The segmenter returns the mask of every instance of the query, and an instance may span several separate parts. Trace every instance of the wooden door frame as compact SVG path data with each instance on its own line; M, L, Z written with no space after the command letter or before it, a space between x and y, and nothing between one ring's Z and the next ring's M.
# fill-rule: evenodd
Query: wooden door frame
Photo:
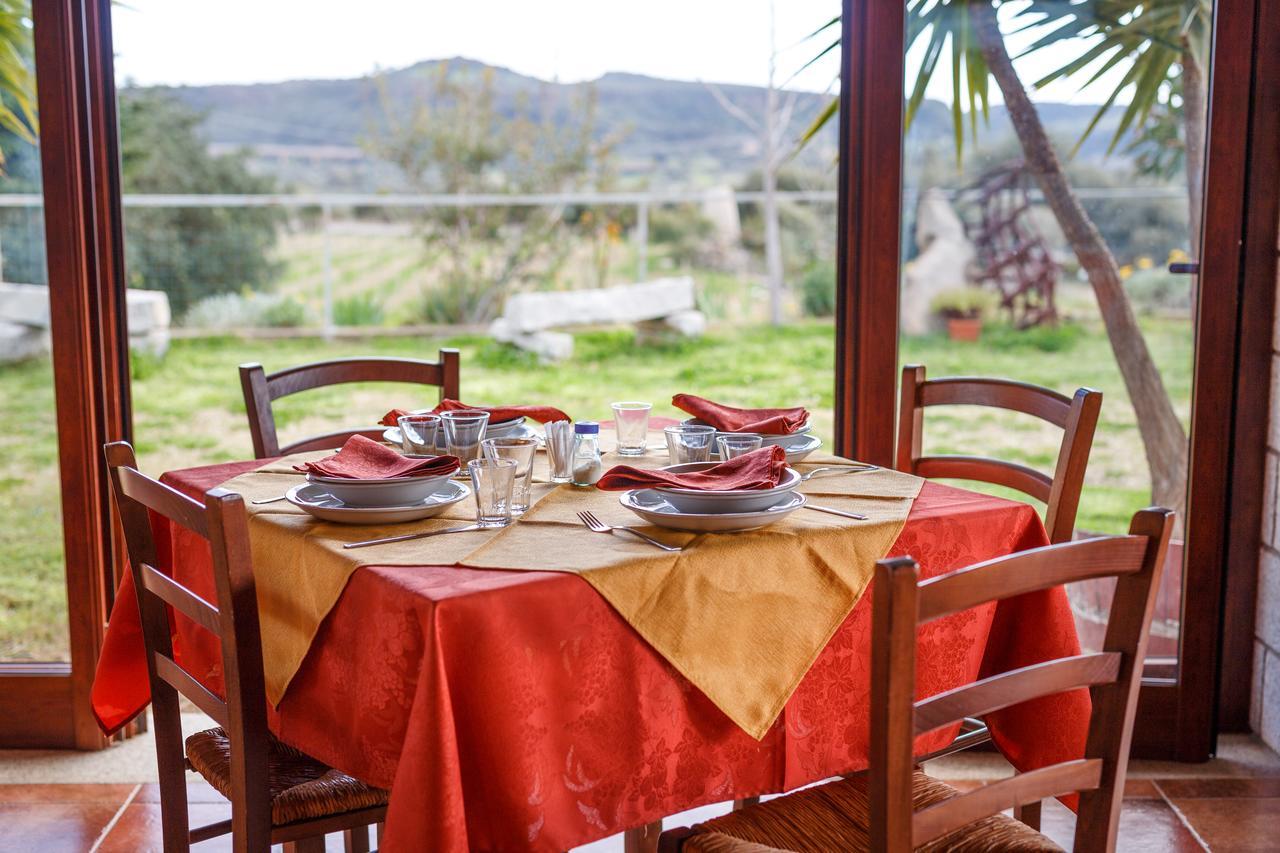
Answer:
M35 0L33 14L47 262L69 626L69 663L0 665L0 745L95 749L107 745L91 713L89 698L110 599L115 587L117 554L101 448L105 442L129 437L129 401L127 317L123 270L123 240L109 0Z
M1203 251L1196 337L1184 585L1196 594L1183 596L1178 677L1144 679L1134 740L1134 755L1200 762L1214 753L1217 731L1247 728L1265 440L1270 403L1270 355L1275 302L1277 155L1280 76L1280 19L1274 4L1252 0L1216 0L1214 44L1232 46L1212 53ZM835 440L837 453L891 465L897 376L904 64L904 10L901 0L844 0L840 141Z

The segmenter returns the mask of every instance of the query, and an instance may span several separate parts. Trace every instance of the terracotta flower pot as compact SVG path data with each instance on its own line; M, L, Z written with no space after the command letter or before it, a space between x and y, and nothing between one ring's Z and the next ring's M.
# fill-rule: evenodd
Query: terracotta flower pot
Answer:
M975 342L979 340L982 327L982 318L952 317L947 319L947 327L949 338L953 341Z

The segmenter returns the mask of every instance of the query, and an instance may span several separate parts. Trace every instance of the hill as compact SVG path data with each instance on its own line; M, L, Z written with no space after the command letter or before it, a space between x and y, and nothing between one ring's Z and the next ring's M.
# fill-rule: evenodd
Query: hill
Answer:
M492 73L498 109L511 115L522 100L532 99L557 113L567 110L585 86L595 89L600 133L625 132L619 151L622 177L651 185L691 185L737 180L755 168L759 144L750 131L722 108L709 88L701 82L670 80L625 73L609 73L592 82L569 84L545 81L467 59L423 61L412 66L358 78L291 81L261 84L166 87L175 97L206 115L201 131L214 148L247 146L255 151L255 167L275 174L297 189L394 189L394 177L365 156L360 141L376 131L380 120L379 85L383 85L390 104L406 104L427 95L430 79L446 63L450 74ZM951 151L952 124L947 106L932 100L923 104L906 143L908 157L924 155L932 149ZM1041 103L1041 114L1051 133L1072 144L1094 113L1093 106ZM835 122L798 157L798 164L835 177L830 167L836 147ZM996 106L981 134L984 149L1013 152L1014 139L1002 106ZM767 91L759 87L726 85L719 88L732 101L754 116L762 113ZM792 134L798 136L827 102L827 95L798 92ZM1114 119L1106 118L1077 158L1084 161L1102 160Z

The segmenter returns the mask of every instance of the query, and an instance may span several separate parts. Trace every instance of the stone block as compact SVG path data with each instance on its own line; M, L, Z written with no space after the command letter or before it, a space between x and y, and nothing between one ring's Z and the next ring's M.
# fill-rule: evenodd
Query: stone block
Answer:
M1277 498L1277 482L1280 471L1280 455L1269 448L1264 457L1264 482L1261 539L1264 545L1275 550L1280 550L1277 546L1277 514L1280 510L1280 502Z
M1268 648L1265 656L1260 714L1260 725L1257 731L1265 743L1273 749L1280 749L1280 656Z
M0 318L13 324L48 329L50 317L48 286L16 283L0 283Z
M1255 636L1272 649L1280 649L1280 554L1269 549L1263 549L1260 556L1257 594L1255 614Z
M1249 723L1251 730L1257 733L1261 732L1261 719L1265 687L1265 666L1267 650L1265 646L1255 640L1252 666Z
M621 285L589 290L536 292L515 294L507 299L501 319L512 332L529 333L546 329L585 325L605 325L638 322L657 319L696 308L694 282L690 277L660 279L638 284Z
M20 361L45 354L49 347L49 335L47 330L36 327L0 320L0 364Z

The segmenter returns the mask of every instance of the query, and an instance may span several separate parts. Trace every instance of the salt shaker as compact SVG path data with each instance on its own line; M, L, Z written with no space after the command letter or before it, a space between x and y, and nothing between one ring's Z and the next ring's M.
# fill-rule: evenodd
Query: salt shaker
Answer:
M585 421L576 423L574 427L575 436L572 458L572 484L580 486L594 485L602 475L603 471L599 441L599 424L595 422Z

